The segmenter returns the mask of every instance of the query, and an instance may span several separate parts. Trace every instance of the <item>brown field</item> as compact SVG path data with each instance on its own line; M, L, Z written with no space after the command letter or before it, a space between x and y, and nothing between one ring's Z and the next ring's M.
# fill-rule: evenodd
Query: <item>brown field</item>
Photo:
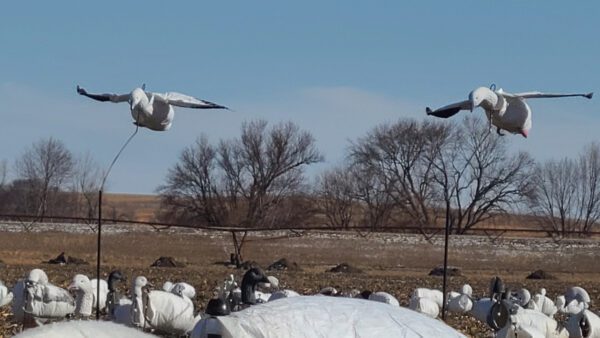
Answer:
M296 262L304 269L299 272L268 272L279 278L282 285L305 294L310 294L330 285L342 290L358 289L383 290L394 295L407 306L410 292L419 286L441 288L441 278L427 276L430 269L443 261L443 247L439 235L432 244L417 235L374 234L365 238L352 233L312 233L299 237L286 237L279 234L265 234L261 237L251 237L245 248L245 259L256 261L262 268L283 257ZM498 275L503 277L511 287L526 286L532 291L545 286L552 298L571 285L580 285L588 289L595 305L600 302L600 264L596 257L600 245L591 241L568 241L557 244L553 242L534 239L502 239L492 242L485 237L452 237L452 247L450 251L450 264L462 268L463 276L450 278L450 289L456 289L466 282L471 284L477 297L483 296L491 277ZM196 306L200 311L213 294L214 288L231 272L239 281L243 272L218 263L228 259L231 249L229 236L220 234L148 232L108 233L104 236L102 270L104 277L113 269L119 268L131 278L139 274L145 274L153 284L160 286L165 281L187 281L197 288ZM66 286L76 273L95 274L96 241L94 233L77 234L53 231L35 233L0 232L0 260L4 261L4 266L0 268L0 279L10 286L33 267L40 267L46 270L53 283ZM489 331L469 317L450 315L447 323L472 337L489 336ZM63 251L68 255L84 259L92 264L80 266L57 266L40 263L56 256ZM11 322L10 309L0 309L0 337L9 336L18 328ZM150 264L160 256L171 256L187 265L183 268L149 268ZM360 274L337 274L324 271L343 261L365 270ZM539 267L559 277L555 280L536 281L524 279L530 273Z

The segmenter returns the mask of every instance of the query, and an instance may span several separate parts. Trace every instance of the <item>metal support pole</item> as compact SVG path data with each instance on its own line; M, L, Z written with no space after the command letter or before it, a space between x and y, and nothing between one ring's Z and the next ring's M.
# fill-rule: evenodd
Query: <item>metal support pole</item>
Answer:
M447 292L447 278L448 256L449 237L450 225L450 206L451 205L447 204L446 209L445 233L444 253L443 274L443 286L442 290L443 294L442 315L442 320L446 321L446 314Z
M97 284L96 305L96 320L100 319L100 284L101 254L101 241L102 219L102 189L99 190L98 211L98 220L97 243L97 269L96 273L97 279Z

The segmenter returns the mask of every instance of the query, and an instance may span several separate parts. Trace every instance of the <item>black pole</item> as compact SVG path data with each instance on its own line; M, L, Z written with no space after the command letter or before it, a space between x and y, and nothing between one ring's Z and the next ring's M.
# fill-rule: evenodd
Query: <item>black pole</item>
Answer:
M443 294L442 315L442 320L445 321L446 317L447 287L447 273L448 251L449 241L450 219L450 206L447 202L446 209L445 234L444 254L443 273L443 286L442 290Z
M96 305L96 320L100 320L100 279L101 257L101 240L102 218L102 189L99 190L98 211L98 220L97 243L97 269L96 273L97 277L97 284Z

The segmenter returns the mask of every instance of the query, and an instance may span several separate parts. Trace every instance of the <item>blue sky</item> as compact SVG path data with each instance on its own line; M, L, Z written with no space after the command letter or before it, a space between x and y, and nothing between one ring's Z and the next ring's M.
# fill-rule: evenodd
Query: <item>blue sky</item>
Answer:
M12 162L32 143L49 135L63 140L74 153L90 152L105 168L133 129L127 105L95 102L75 94L77 83L90 91L125 93L144 82L152 92L178 91L232 107L236 111L204 111L177 109L173 129L163 133L141 130L115 166L109 178L108 189L113 192L150 193L161 183L182 149L204 132L212 141L237 136L242 121L263 118L271 122L291 120L313 133L327 161L311 170L312 174L342 160L349 140L363 135L375 125L404 117L425 118L424 106L436 107L465 98L470 90L493 82L507 91L600 91L599 2L519 1L363 1L304 1L293 3L280 1L228 2L101 1L94 4L82 1L4 2L0 16L0 113L3 122L0 137L0 158ZM588 141L599 140L600 100L573 99L529 101L534 112L533 127L528 140L514 135L510 140L512 150L527 150L540 160L577 154Z

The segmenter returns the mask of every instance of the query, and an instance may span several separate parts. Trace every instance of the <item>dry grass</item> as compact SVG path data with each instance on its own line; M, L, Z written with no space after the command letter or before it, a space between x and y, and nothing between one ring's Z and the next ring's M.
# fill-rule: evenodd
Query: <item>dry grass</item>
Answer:
M250 238L245 249L245 259L253 260L264 267L282 257L298 263L304 270L297 272L274 272L284 286L308 294L316 292L323 287L330 285L342 290L356 289L385 290L396 296L403 305L407 305L410 292L419 286L441 288L441 278L426 276L431 268L441 263L443 256L443 246L418 240L411 242L392 242L383 237L364 238L350 235L320 234L302 237L276 239L259 237ZM130 277L143 273L157 286L166 281L187 281L197 288L196 306L201 310L212 295L215 287L232 272L240 280L243 271L228 268L218 262L228 259L231 249L229 236L215 234L205 235L172 233L140 232L119 234L108 234L103 237L103 276L117 267ZM534 290L542 286L553 296L564 291L567 286L578 284L587 288L596 304L600 301L600 265L596 258L597 248L573 248L567 245L557 246L553 244L538 250L531 248L507 249L505 245L483 241L477 245L469 245L457 238L453 238L454 245L450 252L450 264L462 267L464 276L450 278L450 289L457 289L465 282L471 283L477 296L484 296L491 276L500 275L513 287L525 286ZM72 234L60 232L37 233L0 233L0 258L6 265L0 272L0 279L10 286L33 267L41 267L47 271L52 282L65 287L76 273L95 275L96 239L94 234ZM483 326L464 316L450 316L448 323L471 336L489 336L488 332ZM63 251L68 255L84 259L93 264L80 266L58 266L41 264ZM150 264L160 256L170 256L187 264L185 268L149 268ZM342 261L365 270L364 274L346 275L324 272ZM538 281L526 280L525 276L539 267L558 276L558 280ZM5 328L0 336L10 333L13 329L6 309L0 312L0 328Z

